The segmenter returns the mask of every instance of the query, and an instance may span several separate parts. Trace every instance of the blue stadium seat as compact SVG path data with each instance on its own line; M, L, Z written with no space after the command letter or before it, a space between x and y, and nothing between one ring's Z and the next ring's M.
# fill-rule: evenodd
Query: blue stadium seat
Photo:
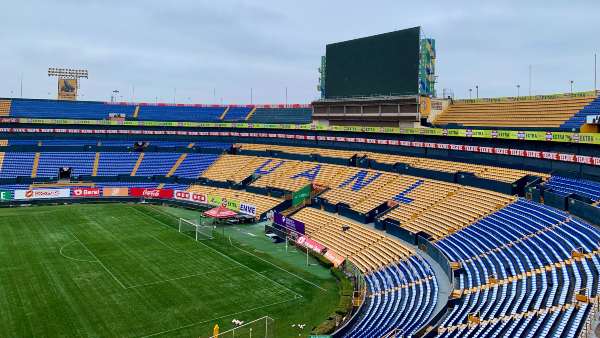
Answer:
M175 171L174 176L182 177L187 178L198 178L213 162L217 160L218 155L214 154L205 154L189 153L186 158Z
M32 172L33 165L35 153L31 152L6 152L4 158L2 167L0 170L0 178L13 178L19 176L23 176L30 177Z
M552 175L545 185L545 186L555 192L561 193L565 195L574 193L584 197L587 197L595 201L600 201L600 182L591 181L582 179L577 179Z
M93 170L95 154L94 152L41 152L37 172L37 177L58 177L59 168L64 167L70 167L72 170L71 174L75 176L84 175L91 175Z
M225 116L223 121L228 122L240 122L245 121L246 116L250 113L251 109L252 108L244 107L230 107L226 115Z
M586 119L588 115L600 115L600 96L593 101L588 105L578 112L568 120L560 126L564 129L579 131L582 125L586 123Z
M107 119L110 113L124 114L128 118L132 118L135 107L130 105L119 105L109 104L102 102L74 101L42 100L34 99L12 99L10 117L39 118L92 119Z
M226 107L205 107L183 106L165 106L145 105L140 107L138 118L139 120L162 121L176 121L199 122L220 122L220 117Z
M311 123L312 117L312 110L309 108L257 108L253 115L248 121L252 123L280 123L303 124Z

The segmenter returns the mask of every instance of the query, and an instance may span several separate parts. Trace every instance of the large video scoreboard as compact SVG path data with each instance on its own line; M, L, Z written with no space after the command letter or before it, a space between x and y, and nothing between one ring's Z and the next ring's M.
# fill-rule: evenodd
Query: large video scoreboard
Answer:
M419 90L420 32L420 27L413 28L326 45L325 86L325 98L344 98L361 96L408 95L417 95Z

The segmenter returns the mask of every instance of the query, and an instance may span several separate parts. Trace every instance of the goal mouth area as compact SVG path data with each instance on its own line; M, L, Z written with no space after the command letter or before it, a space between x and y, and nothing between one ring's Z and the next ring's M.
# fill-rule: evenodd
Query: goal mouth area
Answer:
M199 221L182 218L178 218L178 231L193 238L197 241L206 240L210 240L214 238L213 233L215 226L210 222L202 221L202 219Z
M269 316L264 316L248 322L241 322L233 319L231 324L235 327L225 331L219 332L216 324L213 330L213 335L208 338L229 338L242 337L271 338L275 338L275 320Z

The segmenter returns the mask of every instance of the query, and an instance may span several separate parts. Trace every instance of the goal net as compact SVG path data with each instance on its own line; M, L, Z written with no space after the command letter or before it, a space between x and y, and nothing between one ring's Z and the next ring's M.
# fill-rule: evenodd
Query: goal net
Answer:
M219 332L218 338L275 338L275 332L274 319L268 316L266 316L246 323L234 320L230 323L235 327L227 331ZM217 338L217 336L212 336L209 338Z
M194 238L196 240L204 240L213 239L213 234L214 226L209 224L203 224L203 221L199 222L191 220L179 218L179 232L187 235Z

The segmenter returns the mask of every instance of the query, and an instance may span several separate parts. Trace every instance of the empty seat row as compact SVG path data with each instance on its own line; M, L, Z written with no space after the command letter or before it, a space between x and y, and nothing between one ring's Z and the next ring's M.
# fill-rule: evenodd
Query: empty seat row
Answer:
M472 102L468 100L455 102L451 105L435 119L434 124L438 125L457 124L468 126L495 127L546 127L559 128L583 109L596 99L596 95L591 94L586 96L570 96L566 95L558 98L542 99L515 98L502 101L480 101Z

